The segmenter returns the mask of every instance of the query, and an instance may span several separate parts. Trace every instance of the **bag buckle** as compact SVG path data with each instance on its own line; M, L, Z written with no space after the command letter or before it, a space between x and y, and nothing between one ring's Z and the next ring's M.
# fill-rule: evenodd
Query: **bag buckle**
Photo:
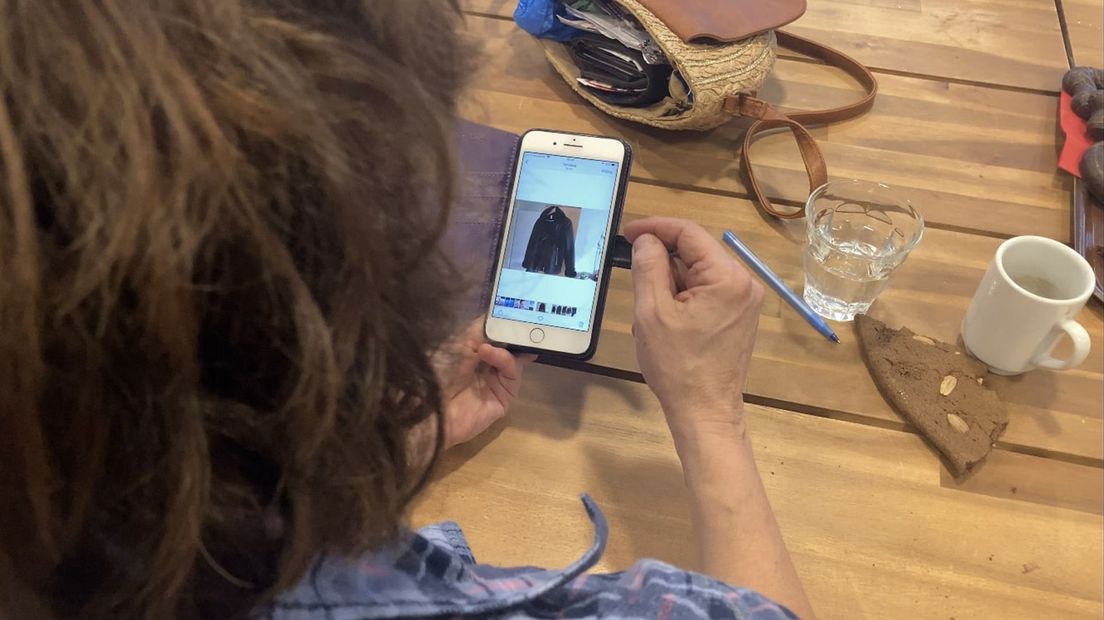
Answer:
M786 118L768 103L755 97L755 93L742 92L725 98L723 108L726 113L735 116L747 117L759 120Z

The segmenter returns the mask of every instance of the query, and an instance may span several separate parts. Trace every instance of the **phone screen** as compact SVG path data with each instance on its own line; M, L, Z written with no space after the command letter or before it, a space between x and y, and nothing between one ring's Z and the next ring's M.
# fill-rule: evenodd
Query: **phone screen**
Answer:
M492 313L495 318L588 332L592 323L620 170L620 162L523 151L512 212Z

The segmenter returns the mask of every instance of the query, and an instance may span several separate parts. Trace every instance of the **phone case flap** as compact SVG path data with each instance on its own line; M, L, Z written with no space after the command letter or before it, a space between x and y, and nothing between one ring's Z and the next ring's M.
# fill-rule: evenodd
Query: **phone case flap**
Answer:
M520 139L516 134L462 120L458 129L458 141L461 166L460 185L457 198L451 209L449 222L443 242L443 247L461 276L467 278L463 284L468 292L461 301L460 316L466 320L484 313L489 305L496 254L509 202L510 185Z

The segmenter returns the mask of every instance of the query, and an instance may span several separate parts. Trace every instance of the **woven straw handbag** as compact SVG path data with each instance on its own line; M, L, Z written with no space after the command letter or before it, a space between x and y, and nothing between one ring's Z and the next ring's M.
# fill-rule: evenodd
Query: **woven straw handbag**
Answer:
M831 123L858 116L872 107L877 89L876 79L864 66L839 51L775 29L801 16L805 8L804 0L777 0L765 4L755 0L614 0L638 20L680 74L693 98L686 97L673 83L671 95L649 107L621 107L604 102L578 83L580 73L566 44L542 38L544 50L553 67L581 97L611 116L660 128L675 130L710 130L738 117L753 119L743 138L740 160L750 193L766 212L783 219L803 217L804 209L780 211L768 200L757 183L749 157L750 147L759 132L787 127L796 139L810 182L810 192L828 181L825 159L804 125ZM778 47L784 47L841 69L861 84L866 94L856 102L839 108L783 114L754 95L773 69Z

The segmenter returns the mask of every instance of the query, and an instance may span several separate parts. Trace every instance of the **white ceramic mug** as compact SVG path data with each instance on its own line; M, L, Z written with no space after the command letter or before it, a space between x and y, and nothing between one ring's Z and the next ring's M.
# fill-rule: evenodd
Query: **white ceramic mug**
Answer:
M1071 368L1083 362L1089 353L1090 339L1086 329L1074 320L1094 289L1095 277L1089 263L1074 250L1052 239L1035 236L1023 236L1010 239L1000 245L970 305L962 326L962 338L969 352L989 366L991 371L998 374L1014 375L1040 367L1058 370ZM1060 360L1051 356L1051 351L1064 332L1073 341L1073 353L1068 359Z

